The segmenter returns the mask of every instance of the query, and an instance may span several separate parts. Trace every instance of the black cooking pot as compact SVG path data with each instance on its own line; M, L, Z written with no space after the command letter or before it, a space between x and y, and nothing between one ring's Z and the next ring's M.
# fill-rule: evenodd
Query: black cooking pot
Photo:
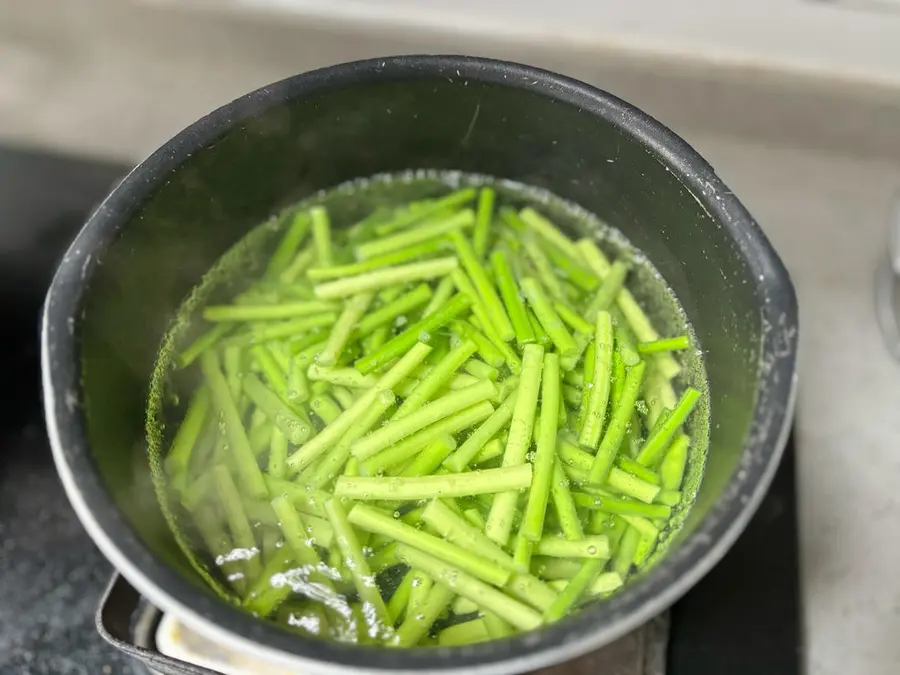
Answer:
M109 560L148 600L210 636L222 638L304 671L514 673L564 661L608 643L668 607L719 560L744 527L770 483L786 439L795 389L796 299L786 270L748 212L692 147L645 114L605 92L549 72L511 63L455 56L408 56L350 63L303 74L253 92L201 119L140 164L95 212L68 252L48 293L43 322L43 373L47 422L55 459L66 491L86 529ZM184 558L161 515L151 485L143 430L148 382L161 337L183 298L228 247L281 207L352 178L419 167L494 175L541 187L578 204L618 228L649 257L679 297L704 349L710 386L712 428L708 465L696 503L667 557L610 599L540 631L470 646L399 651L326 642L293 634L241 612L213 596Z

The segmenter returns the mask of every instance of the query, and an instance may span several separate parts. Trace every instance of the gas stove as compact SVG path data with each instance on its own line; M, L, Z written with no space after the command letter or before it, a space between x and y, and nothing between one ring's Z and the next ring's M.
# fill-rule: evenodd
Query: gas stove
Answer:
M59 258L87 215L130 167L0 146L0 372L9 395L0 410L0 673L60 674L140 674L152 667L159 673L205 673L203 650L211 648L202 639L149 605L114 572L83 531L59 484L44 431L39 387L38 318L43 295ZM794 445L790 442L770 491L750 525L723 561L667 613L610 646L575 662L539 671L543 675L799 675L802 667ZM174 656L192 660L200 666L189 670L171 663ZM250 665L243 672L259 672Z

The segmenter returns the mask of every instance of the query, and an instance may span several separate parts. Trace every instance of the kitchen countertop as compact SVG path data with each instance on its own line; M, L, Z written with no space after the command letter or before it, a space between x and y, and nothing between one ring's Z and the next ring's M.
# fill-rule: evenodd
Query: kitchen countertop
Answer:
M893 536L900 514L896 485L900 470L900 418L895 413L900 394L900 369L881 342L873 306L873 275L884 253L888 199L900 186L900 91L785 77L746 69L738 71L597 52L575 53L558 46L476 42L447 35L354 34L346 28L208 15L118 7L100 0L76 0L59 6L54 26L31 6L0 0L9 6L0 27L0 136L133 162L207 110L243 92L292 73L327 63L386 53L452 51L499 56L538 63L604 86L659 117L696 145L753 212L785 260L797 287L801 311L801 378L796 424L807 671L812 675L895 675L900 658L900 584L894 571L900 561L900 540Z

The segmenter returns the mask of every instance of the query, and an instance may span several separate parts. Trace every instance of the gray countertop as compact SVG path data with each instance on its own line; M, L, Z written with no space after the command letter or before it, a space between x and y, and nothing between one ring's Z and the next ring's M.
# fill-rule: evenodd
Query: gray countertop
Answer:
M797 286L801 310L801 382L796 422L807 665L810 675L895 675L900 657L900 582L895 572L900 559L898 478L900 474L900 417L893 415L900 397L900 367L890 358L878 332L873 303L873 274L885 251L885 221L889 196L900 187L900 92L793 78L747 69L736 71L598 51L574 52L557 45L473 42L471 38L426 34L355 33L348 27L321 26L128 7L103 0L27 4L0 0L0 138L134 161L211 108L260 85L315 66L367 56L406 52L468 52L532 62L596 83L647 109L689 139L711 162L758 219L786 261ZM49 4L54 5L56 21L45 21Z

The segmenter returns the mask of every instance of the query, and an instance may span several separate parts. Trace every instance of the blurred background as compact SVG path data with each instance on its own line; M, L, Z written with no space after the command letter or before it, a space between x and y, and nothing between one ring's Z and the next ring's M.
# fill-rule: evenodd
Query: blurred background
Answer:
M304 70L365 57L406 53L464 53L522 61L583 79L636 104L682 135L706 156L759 220L793 274L801 305L801 383L794 434L797 477L780 501L770 503L772 520L788 514L795 526L783 547L779 538L760 542L769 557L800 561L794 586L765 578L756 581L798 596L791 625L785 628L772 608L753 615L757 652L786 647L794 670L759 669L767 675L783 673L894 675L900 662L900 540L896 536L900 505L897 498L900 372L880 329L879 317L897 333L887 249L892 197L900 191L900 1L891 0L634 0L628 3L524 0L9 0L0 0L0 336L0 363L13 399L4 405L0 451L0 673L140 673L96 638L91 619L110 569L89 543L62 496L45 441L40 409L36 341L39 307L53 268L88 212L129 168L189 123L243 93ZM699 633L737 644L751 641L750 634L724 630L731 617L707 612ZM739 593L738 582L725 577L719 588ZM875 307L877 277L885 304Z

